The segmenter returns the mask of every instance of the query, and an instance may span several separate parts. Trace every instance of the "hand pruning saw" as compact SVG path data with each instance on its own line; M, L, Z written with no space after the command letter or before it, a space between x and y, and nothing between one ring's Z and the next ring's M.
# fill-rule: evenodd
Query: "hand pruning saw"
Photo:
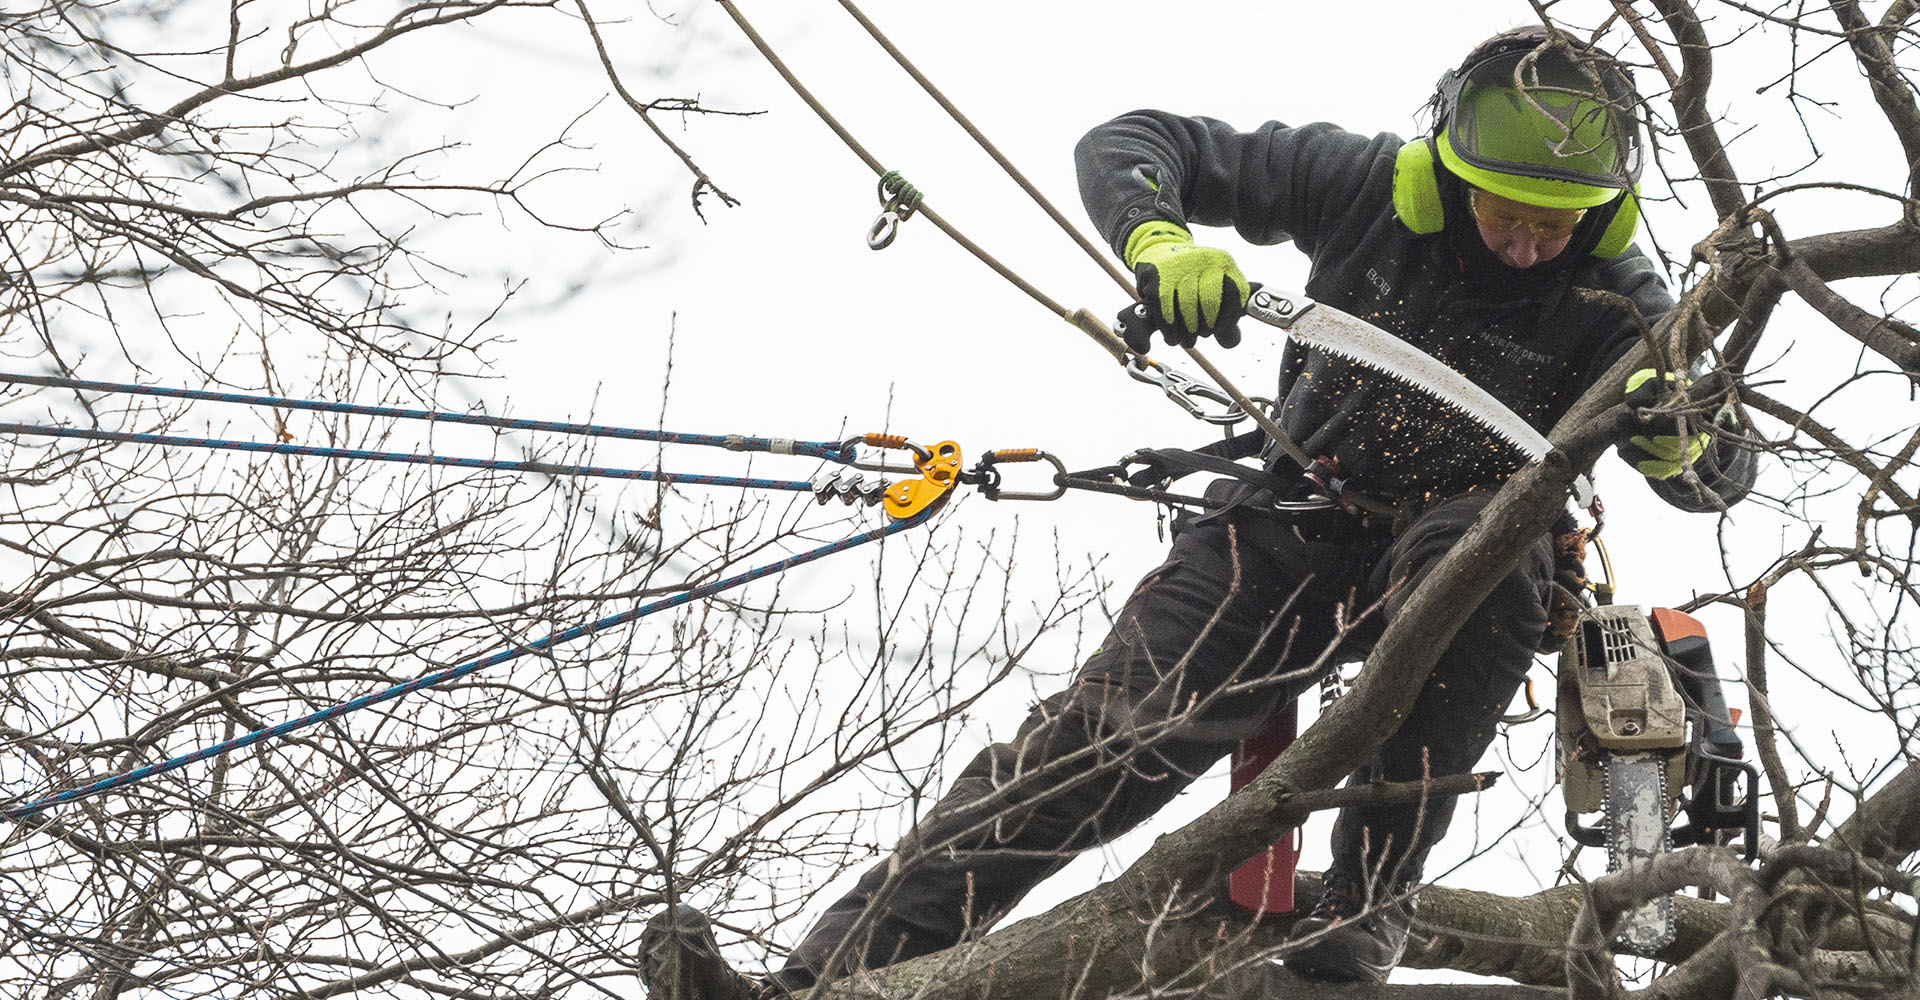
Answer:
M1276 291L1256 284L1244 313L1248 317L1282 330L1303 346L1347 359L1416 389L1444 403L1523 453L1531 461L1542 461L1553 448L1547 438L1497 398L1459 372L1407 342L1362 319L1299 294ZM1569 487L1578 505L1586 509L1593 503L1594 489L1589 477L1580 474ZM1122 315L1122 327L1145 322L1145 308L1137 305Z

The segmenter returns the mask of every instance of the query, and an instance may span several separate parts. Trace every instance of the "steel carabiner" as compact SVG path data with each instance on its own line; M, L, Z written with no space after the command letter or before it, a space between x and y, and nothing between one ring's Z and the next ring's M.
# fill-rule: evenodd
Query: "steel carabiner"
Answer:
M867 234L866 242L871 250L881 250L891 245L897 235L898 226L902 218L895 210L887 210L877 217Z
M1247 415L1232 398L1223 391L1172 368L1135 356L1127 361L1125 366L1130 377L1158 388L1171 400L1196 419L1215 425L1231 425L1246 419ZM1218 412L1208 412L1203 403L1221 407Z

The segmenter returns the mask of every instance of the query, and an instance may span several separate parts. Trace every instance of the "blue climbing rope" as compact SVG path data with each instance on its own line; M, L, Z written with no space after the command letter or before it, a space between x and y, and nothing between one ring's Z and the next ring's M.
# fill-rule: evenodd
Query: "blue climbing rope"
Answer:
M688 603L923 524L944 504L937 502L911 517L829 544L611 616L551 634L537 641L504 649L487 656L271 726L79 787L0 809L0 817L21 820L58 805L98 795L237 750L286 735L413 692L432 687L529 654L533 654Z
M0 422L0 434L9 434L232 451L263 454L335 458L496 471L524 471L554 475L656 482L672 485L722 486L803 493L815 489L810 481L660 472L651 470L567 464L527 460L486 459L273 442L262 442L62 426Z
M736 451L802 455L846 464L854 460L853 442L798 441L778 438L696 434L555 421L509 418L479 414L324 401L282 397L0 372L0 384L17 384L115 394L239 404L332 413L406 419L650 442L718 447Z

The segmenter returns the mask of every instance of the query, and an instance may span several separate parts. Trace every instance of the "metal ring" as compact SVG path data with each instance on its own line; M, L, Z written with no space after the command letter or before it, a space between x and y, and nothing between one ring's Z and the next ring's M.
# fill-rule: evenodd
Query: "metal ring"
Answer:
M900 217L891 209L878 216L867 234L867 244L871 250L880 250L887 248L896 238Z

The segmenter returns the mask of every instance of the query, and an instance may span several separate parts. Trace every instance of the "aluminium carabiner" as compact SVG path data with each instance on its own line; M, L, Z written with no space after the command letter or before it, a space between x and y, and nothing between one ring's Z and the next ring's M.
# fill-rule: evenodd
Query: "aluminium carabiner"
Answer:
M1052 501L1064 496L1068 474L1063 462L1051 453L1036 449L1003 449L984 453L975 468L966 474L965 480L976 484L985 498L992 501L1009 500ZM1024 491L1010 491L1001 489L1001 477L994 465L1002 463L1022 463L1043 462L1051 465L1055 471L1051 481L1053 488L1050 492Z

